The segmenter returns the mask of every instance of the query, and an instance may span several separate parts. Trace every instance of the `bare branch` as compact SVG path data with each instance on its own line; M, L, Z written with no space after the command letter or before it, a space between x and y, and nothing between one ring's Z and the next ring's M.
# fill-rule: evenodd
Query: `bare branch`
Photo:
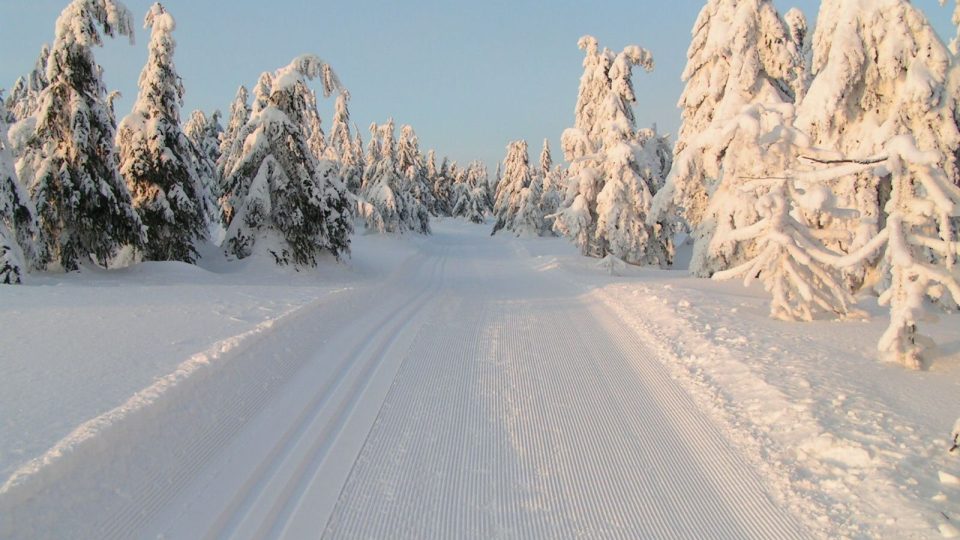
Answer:
M799 156L800 158L817 163L826 164L849 164L870 165L882 163L890 159L886 156L864 159L822 159L809 156Z

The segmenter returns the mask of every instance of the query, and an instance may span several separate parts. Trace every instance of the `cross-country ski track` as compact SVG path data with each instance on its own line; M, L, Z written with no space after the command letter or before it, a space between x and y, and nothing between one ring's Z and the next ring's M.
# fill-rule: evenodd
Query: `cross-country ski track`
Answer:
M9 538L798 538L816 535L815 528L774 496L754 464L695 403L650 346L582 286L539 268L511 240L460 227L439 227L433 236L416 243L419 249L379 283L334 293L221 346L188 374L117 413L112 421L94 422L66 449L54 450L7 481L0 490L0 535Z

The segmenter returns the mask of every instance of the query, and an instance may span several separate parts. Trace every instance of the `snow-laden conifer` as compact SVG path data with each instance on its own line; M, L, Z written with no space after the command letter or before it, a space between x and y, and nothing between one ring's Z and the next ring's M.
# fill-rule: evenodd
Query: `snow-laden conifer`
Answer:
M142 249L144 260L196 262L199 243L206 239L208 230L207 201L213 201L212 194L207 191L210 181L205 182L197 166L199 157L197 150L180 128L180 111L184 90L173 60L175 44L172 34L176 27L175 20L159 3L154 3L145 17L144 27L152 30L147 62L140 76L138 97L131 113L120 124L117 134L120 168L133 198L133 204L147 230L147 240Z
M681 216L695 233L695 242L703 249L711 240L714 227L705 214L719 186L724 158L736 153L729 140L715 137L747 106L754 103L792 103L802 83L802 60L783 21L770 0L709 0L701 11L692 31L693 38L688 51L688 60L683 76L686 86L678 104L681 109L682 122L676 146L673 167L664 188L655 196L651 217L658 221ZM690 268L695 275L707 276L719 268L711 264ZM752 209L755 201L745 200L742 207Z
M483 163L476 161L471 163L464 169L458 167L454 162L449 169L449 174L453 175L451 192L453 200L451 215L478 224L484 223L490 207L488 197L488 191L489 175Z
M57 20L55 38L47 63L48 86L40 92L38 109L33 117L25 119L11 130L18 130L18 151L17 173L36 205L42 236L48 243L46 249L53 265L68 271L77 269L81 263L91 257L101 265L106 265L123 245L141 246L145 239L145 230L132 204L130 194L118 170L114 151L115 125L105 100L106 94L99 67L93 57L91 47L102 44L102 34L109 36L122 35L132 39L133 29L130 12L118 0L73 0Z
M205 215L209 225L218 226L222 223L222 212L220 208L219 201L222 196L222 188L223 180L220 176L217 164L220 157L220 143L223 138L224 129L219 120L221 114L218 109L209 116L198 110L193 112L184 127L184 133L193 145L194 153L195 167L200 177L205 196L203 200Z
M632 264L669 265L674 254L670 235L659 222L648 226L646 222L649 213L653 193L648 179L642 178L637 160L638 150L635 141L635 122L631 107L636 100L631 81L632 66L640 65L648 70L652 69L652 55L633 45L616 57L610 68L611 89L601 111L605 126L600 148L602 157L600 164L603 186L597 197L597 217L596 236L604 256L610 255Z
M33 116L39 105L39 95L49 84L47 77L47 63L50 53L49 45L44 44L36 61L34 68L29 75L20 78L16 81L6 102L6 110L7 120L15 122Z
M783 320L812 320L818 312L845 317L855 302L843 283L839 270L835 266L836 254L823 245L818 225L825 215L841 216L845 211L835 208L835 199L822 178L815 172L811 174L792 170L799 152L812 153L807 137L792 127L793 107L788 104L772 107L757 104L747 108L731 126L743 159L725 173L736 177L722 180L722 185L743 192L743 197L755 201L756 221L748 225L716 232L711 242L711 250L716 253L746 252L750 254L741 264L714 274L714 279L742 279L746 285L757 278L771 295L770 317Z
M0 102L0 283L9 284L20 283L31 266L41 265L45 256L42 252L43 244L39 242L39 232L35 208L27 193L20 184L15 173L14 162L7 136L6 111L4 105Z
M646 224L652 194L651 187L640 175L637 160L636 129L632 106L636 99L632 82L632 68L639 65L648 71L653 70L653 59L650 52L637 46L627 46L619 55L605 49L598 53L595 39L587 37L580 40L588 54L584 64L587 71L582 79L575 127L563 132L564 157L570 162L568 187L559 210L553 216L553 228L574 241L585 255L603 258L609 255L637 264L668 264L673 256L668 234L661 234L662 224ZM587 106L585 96L591 96L600 102ZM606 70L601 78L599 70Z
M459 197L455 192L454 173L452 165L446 157L444 157L437 171L433 181L432 191L436 206L436 215L445 216L450 216L454 215L453 210Z
M226 178L226 171L232 170L243 148L244 141L238 137L249 120L251 112L249 101L249 94L247 88L241 85L238 90L230 108L230 117L226 128L220 136L219 156L217 160L217 170L218 176L221 180L221 193L226 189L223 183Z
M258 107L239 134L244 143L243 150L232 170L228 171L226 200L232 211L224 246L230 255L243 258L256 252L270 253L278 264L292 264L298 266L316 266L317 257L326 251L339 258L349 251L349 236L352 229L346 189L336 172L335 164L328 161L318 161L308 146L303 127L308 113L304 109L309 99L308 79L322 78L324 95L345 91L327 65L314 55L303 55L268 78L261 77L261 81L271 80L271 89L259 91L267 95L265 105Z
M952 56L921 12L908 1L861 2L850 0L827 0L822 3L813 42L813 82L798 111L797 126L810 135L815 146L833 150L846 159L864 159L884 152L889 141L904 134L912 135L921 151L937 151L940 157L938 165L952 183L959 183L956 153L960 140L956 119L957 95L948 90ZM840 205L858 210L858 219L830 224L836 229L855 232L851 241L838 243L837 248L851 253L874 238L885 225L884 208L892 190L892 179L863 172L842 178L834 186ZM858 267L849 270L848 276L854 288L880 280L878 261L867 259Z
M545 231L545 224L540 202L542 188L537 176L530 168L527 142L523 140L510 142L507 148L507 154L503 162L503 177L498 185L493 210L496 221L491 234L495 234L501 230L508 230L519 236L541 236Z
M419 139L411 126L405 124L401 129L401 133L397 146L397 163L398 169L405 179L405 191L409 194L410 218L415 225L415 230L422 232L430 232L430 208L435 205L431 187L428 180L426 167L423 156L419 148Z

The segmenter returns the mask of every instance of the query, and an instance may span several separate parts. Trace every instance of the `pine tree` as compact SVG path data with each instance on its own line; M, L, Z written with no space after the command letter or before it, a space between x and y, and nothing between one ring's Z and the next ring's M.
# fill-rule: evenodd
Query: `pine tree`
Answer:
M91 48L102 43L101 31L110 38L118 34L132 38L133 28L129 11L118 0L75 0L61 13L56 25L55 39L47 63L48 86L40 92L35 125L25 142L17 167L18 176L27 187L36 206L42 235L48 243L46 250L54 264L67 271L76 270L81 262L90 257L104 266L123 245L143 246L146 231L132 205L130 194L118 171L114 149L115 125L105 99L106 94L99 67L95 62Z
M251 114L259 113L270 105L270 98L273 87L273 75L268 72L263 72L258 79L253 91L253 104L251 108Z
M877 3L862 3L845 0L829 0L822 3L817 28L814 35L813 82L798 111L797 126L811 136L815 146L837 151L846 159L867 158L883 152L888 141L902 134L912 134L923 151L936 150L941 154L940 167L954 184L960 183L956 154L960 141L955 114L958 96L949 90L951 55L921 12L905 0ZM858 210L859 218L852 221L838 221L827 225L837 231L854 231L851 240L837 243L836 248L851 253L873 239L885 225L884 207L892 189L890 177L879 177L865 172L840 179L834 187L841 205ZM848 271L848 278L854 290L880 280L880 261L868 259Z
M143 248L144 260L195 262L199 243L206 239L208 224L204 201L213 199L205 190L205 184L197 167L198 152L180 128L180 111L184 90L173 60L175 44L172 34L176 26L174 19L159 3L154 3L145 17L144 26L151 29L151 40L148 49L148 59L139 79L139 95L131 113L120 124L117 137L121 171L133 196L133 204L147 230L147 240Z
M544 178L549 175L553 167L553 163L552 156L549 144L549 139L545 138L543 142L543 148L540 155L540 168L539 173Z
M271 88L258 90L266 99L265 104L257 107L237 137L247 142L227 180L229 189L225 196L233 210L224 244L229 254L241 258L252 255L254 251L269 252L278 264L291 264L301 267L315 266L319 255L326 251L339 258L349 252L349 236L352 230L348 196L342 180L337 176L335 163L317 160L310 150L304 133L308 112L304 110L310 98L306 81L321 77L325 96L345 90L324 62L314 55L303 55L278 71L275 77L261 77L261 81L271 80Z
M451 216L455 215L454 208L459 197L454 192L454 176L448 158L444 157L435 175L432 187L432 191L437 209L437 215L446 216Z
M651 214L652 220L665 220L681 215L693 233L696 255L690 269L693 274L704 277L742 262L743 258L719 257L708 249L718 228L736 228L752 224L757 218L753 200L739 199L743 193L735 188L720 186L725 159L736 158L736 152L732 150L729 125L747 105L758 103L793 103L802 83L802 61L783 21L769 0L753 0L741 2L730 0L710 0L701 12L693 30L693 39L688 52L688 62L683 75L686 87L678 105L682 110L682 123L676 147L673 167L664 187L655 197ZM742 256L751 256L748 249Z
M0 101L0 283L9 284L21 283L24 275L31 266L40 266L43 261L42 244L38 243L39 232L35 208L29 197L18 181L14 168L14 163L7 138L6 109Z

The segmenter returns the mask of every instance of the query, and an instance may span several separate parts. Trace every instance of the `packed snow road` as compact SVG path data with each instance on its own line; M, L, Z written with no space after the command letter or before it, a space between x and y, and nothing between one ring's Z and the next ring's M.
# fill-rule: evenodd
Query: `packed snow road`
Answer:
M668 374L661 361L616 318L586 297L584 288L536 268L510 239L488 237L482 228L442 227L381 284L338 294L282 320L240 350L219 369L190 378L146 410L112 427L48 471L0 493L0 537L188 538L516 538L789 538L810 536L803 523L774 500L755 471Z

